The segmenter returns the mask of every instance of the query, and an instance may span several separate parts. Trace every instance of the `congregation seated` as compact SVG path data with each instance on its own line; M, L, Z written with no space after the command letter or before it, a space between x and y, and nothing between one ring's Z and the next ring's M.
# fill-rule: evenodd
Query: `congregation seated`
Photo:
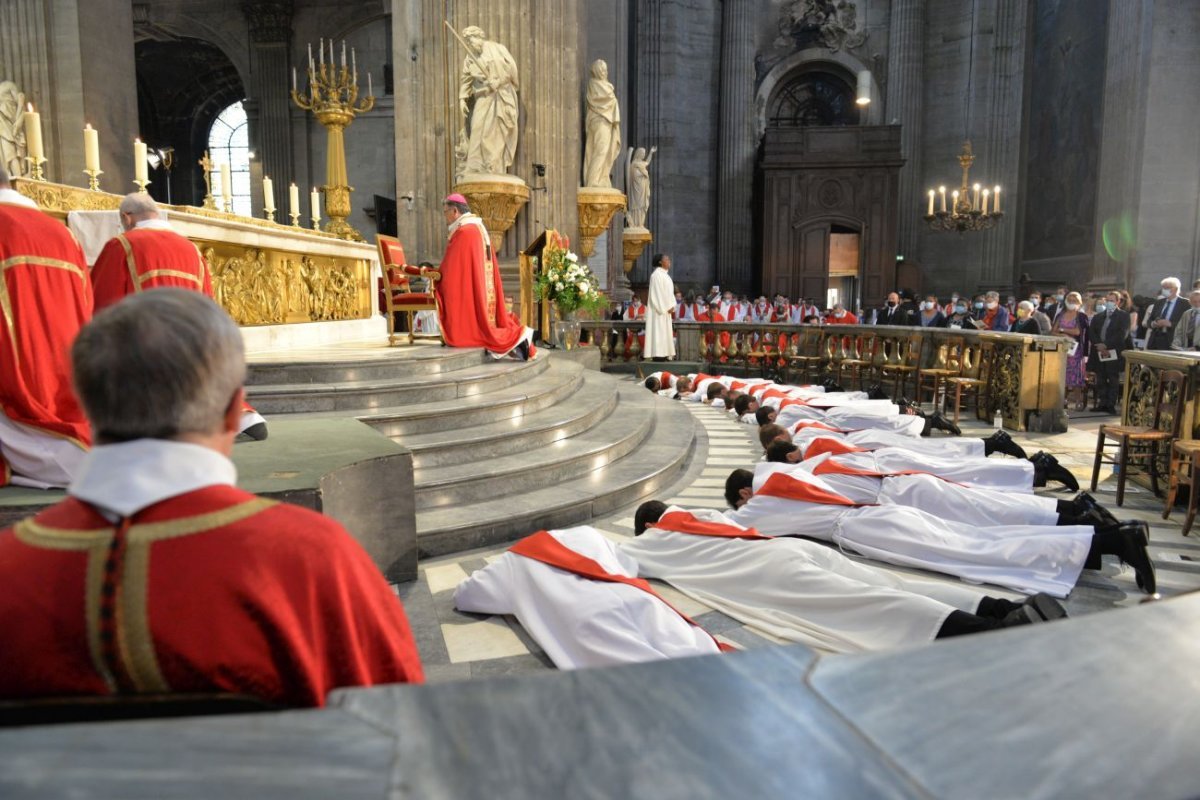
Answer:
M241 415L246 368L240 331L229 316L202 292L160 289L131 296L101 313L79 333L70 351L76 389L96 435L96 446L87 456L62 501L0 533L0 652L0 698L205 692L250 695L280 706L320 706L333 688L423 680L422 668L404 610L367 554L338 523L311 510L254 496L235 487L236 471L229 458Z

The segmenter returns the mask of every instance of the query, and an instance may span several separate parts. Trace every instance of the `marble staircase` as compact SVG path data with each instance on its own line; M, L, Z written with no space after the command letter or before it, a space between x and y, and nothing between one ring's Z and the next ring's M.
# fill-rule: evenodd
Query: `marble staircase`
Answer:
M585 368L575 361L544 352L531 362L495 361L481 351L422 346L394 358L252 362L246 388L252 404L267 416L310 419L355 417L412 452L419 556L434 556L509 541L537 529L575 524L610 512L671 484L685 467L695 434L693 417L682 407L651 395L634 382Z

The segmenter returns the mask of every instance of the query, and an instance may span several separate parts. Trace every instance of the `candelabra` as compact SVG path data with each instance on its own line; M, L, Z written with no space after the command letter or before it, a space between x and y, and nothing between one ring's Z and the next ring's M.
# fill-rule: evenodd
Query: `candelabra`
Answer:
M340 66L334 64L333 40L329 41L328 64L325 59L325 43L322 39L319 43L319 61L313 61L310 44L306 91L303 95L298 92L295 69L293 73L292 101L301 109L311 111L327 132L327 182L324 188L326 213L329 218L324 230L341 238L362 241L362 235L345 220L351 212L351 195L353 188L349 186L345 157L344 131L358 115L374 108L375 99L372 93L369 72L367 95L360 100L355 58L352 50L350 66L346 60L346 47L343 41Z
M987 230L995 226L1003 216L1000 207L1000 187L996 186L990 190L977 183L971 184L968 175L974 159L970 140L966 140L958 158L962 171L961 187L951 193L949 206L947 202L946 187L941 185L936 192L932 189L928 190L928 206L924 219L931 229L941 231L973 232Z

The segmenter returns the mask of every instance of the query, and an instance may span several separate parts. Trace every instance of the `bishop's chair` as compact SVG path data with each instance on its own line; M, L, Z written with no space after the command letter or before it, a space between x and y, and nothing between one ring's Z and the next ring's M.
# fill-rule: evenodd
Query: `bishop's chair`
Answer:
M408 344L415 342L415 314L420 311L438 311L437 299L434 287L441 274L437 269L423 266L411 266L406 263L402 245L396 237L377 235L377 244L383 277L380 281L380 309L387 318L389 345L394 345L399 337L396 332L398 316L402 313L407 316ZM428 283L425 291L413 291L412 281L415 277L423 279ZM442 338L439 325L438 339Z

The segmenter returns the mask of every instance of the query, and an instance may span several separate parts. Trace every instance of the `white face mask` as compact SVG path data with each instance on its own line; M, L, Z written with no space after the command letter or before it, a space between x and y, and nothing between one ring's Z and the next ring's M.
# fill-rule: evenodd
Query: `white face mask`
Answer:
M1071 311L1075 311L1079 309L1079 304L1075 303L1067 303L1066 308Z
M997 302L993 301L986 303L986 305L987 309L992 310L997 308L998 304Z
M1160 297L1165 298L1170 297L1171 292L1168 288L1163 288L1160 292Z
M1103 302L1098 302L1095 306L1095 311L1098 313L1104 313L1107 309L1107 304Z
M834 312L834 316L840 318L844 316L846 312L843 310L838 310Z
M921 304L921 310L926 311L932 310L933 304L927 301Z

